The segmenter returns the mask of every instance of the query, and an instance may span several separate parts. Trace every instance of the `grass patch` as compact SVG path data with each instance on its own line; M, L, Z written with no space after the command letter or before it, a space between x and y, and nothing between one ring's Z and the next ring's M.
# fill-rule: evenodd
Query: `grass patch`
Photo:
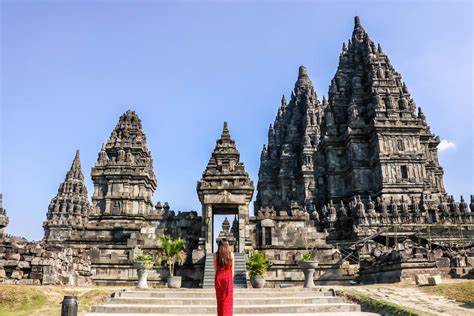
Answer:
M79 312L89 312L91 307L98 304L102 304L106 302L110 299L111 295L114 291L113 290L95 289L86 292L78 296L79 308Z
M47 299L46 295L38 288L27 287L11 285L5 285L0 288L0 316L19 315L31 315L34 311L39 309L46 303Z
M466 304L471 307L474 307L474 281L466 281L464 282L450 283L433 286L424 286L416 287L421 291L430 295L434 295L443 296L451 300Z
M383 315L415 316L421 315L419 311L409 308L398 305L385 300L372 298L366 295L353 290L349 291L342 291L340 294L349 300L356 303L361 305L363 311L370 312L374 312ZM432 314L423 313L423 315L430 315Z
M113 292L120 288L108 287L80 287L52 286L0 285L0 316L55 316L60 315L61 307L60 303L65 295L77 295L79 304L79 316L89 312L92 305L105 303L110 297Z

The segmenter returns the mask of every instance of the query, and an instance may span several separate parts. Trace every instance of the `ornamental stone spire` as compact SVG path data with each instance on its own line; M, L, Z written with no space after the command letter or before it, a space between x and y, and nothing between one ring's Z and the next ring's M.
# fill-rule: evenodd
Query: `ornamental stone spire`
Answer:
M228 128L227 122L224 122L223 130L220 138L216 141L216 145L205 170L203 173L203 177L198 188L198 192L202 185L207 186L212 185L215 181L219 182L223 181L232 182L236 181L240 184L241 182L248 186L252 186L251 182L243 164L240 160L240 154L236 147L235 142L230 136Z
M47 218L43 225L45 232L44 239L50 242L67 240L71 237L76 229L84 227L87 223L88 217L90 210L90 204L88 200L87 188L85 184L81 166L79 150L77 150L74 159L70 168L66 175L64 182L60 184L57 195L51 201L48 208Z
M445 194L443 183L443 170L438 162L437 149L440 140L432 134L423 114L415 114L416 106L399 74L392 65L388 57L382 50L380 44L376 46L362 26L358 17L356 17L351 40L343 49L340 55L338 68L329 88L329 104L325 110L322 128L323 137L318 145L318 160L317 179L318 187L316 193L320 206L331 200L337 201L341 199L348 201L359 194L366 200L368 195L377 196L381 195L389 200L393 196L398 202L403 193L418 198L422 192L433 194L433 198Z
M153 162L151 153L148 149L145 136L140 119L134 111L129 110L120 117L119 121L110 136L106 144L101 147L96 164L92 169L92 180L94 184L94 192L92 198L94 214L110 216L142 216L148 214L152 207L152 196L157 186L157 181L153 169Z
M274 124L270 126L268 134L268 146L264 146L261 156L261 161L259 173L258 192L255 204L255 212L264 207L272 207L278 210L289 210L291 206L296 204L303 208L312 204L314 192L314 165L313 158L320 136L320 124L325 104L319 101L305 66L300 66L297 79L288 104L283 96Z

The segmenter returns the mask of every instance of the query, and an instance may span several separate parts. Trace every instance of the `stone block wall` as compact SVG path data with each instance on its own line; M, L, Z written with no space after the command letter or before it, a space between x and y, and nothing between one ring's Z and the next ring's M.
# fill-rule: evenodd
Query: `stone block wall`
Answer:
M270 263L266 278L266 287L279 287L283 285L302 285L304 281L304 274L297 264L301 258L301 254L313 248L313 259L321 262L315 272L315 283L320 284L337 284L346 283L354 278L354 273L348 273L348 270L341 267L341 253L334 247L326 243L327 233L318 231L314 221L310 219L309 214L300 210L293 209L290 216L287 211L277 211L266 208L259 210L257 217L251 217L249 230L252 237L252 248L262 250Z
M89 256L84 250L68 248L62 246L48 245L42 242L28 242L25 238L10 236L5 236L0 242L0 283L7 284L50 285L87 285L91 284L91 265Z
M474 249L445 250L439 249L429 251L428 249L420 247L416 247L411 249L395 250L368 259L361 262L358 280L363 283L376 283L399 282L403 280L414 281L417 274L441 275L444 278L448 278L469 277L469 270L474 268Z

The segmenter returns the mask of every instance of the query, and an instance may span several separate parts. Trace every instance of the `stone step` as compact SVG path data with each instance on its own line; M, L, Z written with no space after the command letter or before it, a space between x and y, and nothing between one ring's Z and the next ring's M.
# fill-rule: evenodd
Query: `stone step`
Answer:
M284 313L299 313L344 312L360 312L360 306L355 304L339 303L323 303L321 304L282 304L234 305L234 313L239 314L261 314ZM208 314L217 315L216 305L156 305L138 304L106 304L91 307L93 313L140 313L173 314Z
M251 316L261 315L284 316L297 314L297 316L322 315L359 315L363 316L374 315L367 313L360 313L360 305L344 303L341 298L335 297L332 290L310 289L304 289L299 287L291 288L255 289L234 289L234 315ZM131 289L114 293L113 298L105 304L94 306L89 316L125 316L130 315L141 316L150 315L179 316L184 315L203 316L216 315L216 308L215 291L211 289L151 289L147 290Z
M235 272L234 281L234 288L246 288L247 286L246 273L245 254L234 253L234 274ZM211 254L206 255L204 274L202 285L203 289L209 289L214 288L214 284L215 274L213 263L213 258Z
M322 313L298 313L297 316L379 316L380 314L364 312L326 312ZM120 313L114 315L126 316L148 316L151 314L135 313ZM115 314L111 313L89 313L84 316L110 316ZM294 313L274 313L266 315L277 316L294 316ZM243 316L241 315L250 316L259 316L262 314L235 314L234 312L233 316ZM192 314L192 316L209 316L209 314ZM168 314L165 316L183 316L180 314Z
M208 286L214 288L214 279L210 280L204 280L203 282L203 286ZM234 286L237 285L242 285L246 284L246 280L244 279L234 279Z
M343 303L342 299L338 297L323 296L315 297L293 297L265 297L257 298L235 297L233 306L266 304L292 304L295 302L302 304L312 304L335 303ZM212 305L216 303L215 295L214 297L201 298L197 301L195 297L183 297L171 299L166 297L160 298L146 298L141 297L137 298L125 297L117 297L112 299L108 304L137 304L144 305L142 304L155 305Z
M146 291L138 290L121 291L115 293L115 297L132 298L167 298L171 299L184 297L189 298L215 298L215 289L200 289L192 290L188 289L170 290L166 290L150 290ZM279 298L298 297L315 297L326 296L333 297L333 293L329 291L322 291L298 288L300 290L287 290L283 291L282 289L234 289L234 298L255 298L264 297L262 298L271 297Z

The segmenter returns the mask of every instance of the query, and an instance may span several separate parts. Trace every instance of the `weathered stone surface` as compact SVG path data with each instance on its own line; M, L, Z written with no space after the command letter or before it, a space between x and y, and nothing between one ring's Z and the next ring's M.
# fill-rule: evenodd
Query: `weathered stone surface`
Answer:
M11 274L11 278L14 279L22 279L23 275L23 272L20 270L13 270Z
M18 265L19 261L20 260L5 260L3 264L5 268L6 267L16 267Z
M5 257L5 259L10 260L14 260L19 261L21 256L20 255L19 253L8 253Z
M416 284L419 285L428 285L429 283L430 274L417 274L415 277Z
M270 126L268 133L268 146L264 145L261 155L261 161L259 173L258 192L255 204L255 215L260 208L272 208L278 211L283 210L289 211L293 206L312 209L315 191L315 181L313 165L314 154L320 139L320 125L324 110L327 105L326 99L319 101L305 67L301 66L299 70L299 74L288 105L283 95L274 124Z
M24 279L18 280L17 284L22 285L39 285L42 283L38 280L34 279L29 278L31 279Z
M29 269L30 267L30 262L26 261L20 261L18 264L18 268L23 269Z
M29 242L23 238L12 236L6 236L0 240L1 247L5 248L7 258L21 258L21 260L10 260L0 259L0 282L7 284L41 284L41 280L45 279L47 284L65 284L57 277L62 276L68 279L76 280L80 275L82 284L91 284L90 273L91 269L89 256L85 255L83 250L77 250L56 245L49 245L44 242ZM74 285L71 281L66 284Z
M442 284L442 280L441 275L433 275L435 276L430 276L428 279L428 284L431 285L437 285Z
M67 173L64 181L60 186L57 194L51 201L48 208L47 218L43 225L45 232L45 240L51 242L59 242L69 239L75 230L87 222L88 214L91 208L90 204L88 200L87 189L81 167L79 151L77 151L70 169Z
M4 237L5 233L5 229L8 225L9 221L9 219L6 213L6 209L3 208L3 195L4 194L0 193L0 239ZM0 248L0 252L4 252L1 250Z

